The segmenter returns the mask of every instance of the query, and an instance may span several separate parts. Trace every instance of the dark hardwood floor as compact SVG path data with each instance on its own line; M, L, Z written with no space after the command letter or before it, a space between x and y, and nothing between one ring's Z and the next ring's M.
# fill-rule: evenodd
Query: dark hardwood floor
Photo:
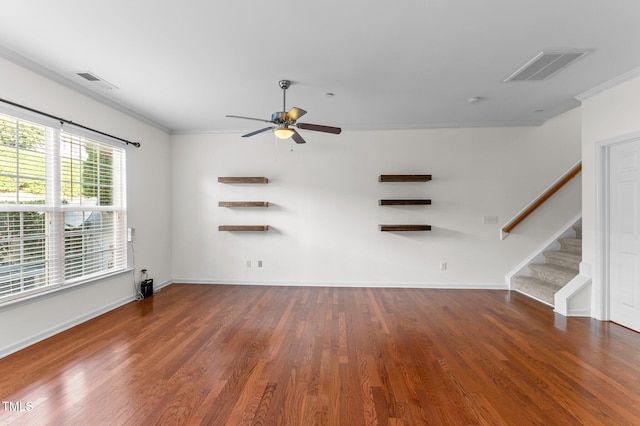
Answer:
M224 286L174 284L143 301L136 301L0 360L0 424L57 425L233 425L252 424L277 425L443 424L450 425L640 425L640 334L614 324L555 315L551 309L518 294L504 291Z

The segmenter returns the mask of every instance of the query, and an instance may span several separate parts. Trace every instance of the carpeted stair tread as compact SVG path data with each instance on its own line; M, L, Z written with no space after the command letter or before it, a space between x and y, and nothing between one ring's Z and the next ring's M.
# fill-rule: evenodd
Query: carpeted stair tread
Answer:
M534 277L526 276L513 277L512 281L515 289L537 299L541 300L553 306L554 304L554 295L561 287Z
M544 264L530 264L529 267L532 276L559 286L563 286L566 284L578 274L578 271L561 267L556 265Z
M553 306L555 305L554 295L558 291L576 276L578 275L582 256L582 224L576 224L571 227L575 233L575 238L566 237L556 240L560 245L560 250L549 250L541 253L544 257L544 264L537 263L529 264L529 276L520 276L512 277L511 282L512 288L522 293Z
M561 246L561 250L577 254L581 256L582 250L582 240L577 238L561 238L557 240Z
M578 239L582 239L582 224L577 224L572 227L576 234L576 238Z
M581 260L581 255L564 251L556 251L553 250L549 251L545 251L543 254L545 258L546 263L549 264L573 270L577 272L579 271L579 267Z

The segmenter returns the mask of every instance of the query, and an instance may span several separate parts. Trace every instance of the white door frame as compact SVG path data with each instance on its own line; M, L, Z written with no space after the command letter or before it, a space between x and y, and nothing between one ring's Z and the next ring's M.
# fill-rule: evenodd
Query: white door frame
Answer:
M609 180L610 148L614 145L640 140L640 132L634 132L601 141L596 144L595 161L596 198L595 221L595 262L593 274L592 299L592 316L597 319L605 321L610 321L610 293L609 272L610 264L609 205L610 201L609 186Z

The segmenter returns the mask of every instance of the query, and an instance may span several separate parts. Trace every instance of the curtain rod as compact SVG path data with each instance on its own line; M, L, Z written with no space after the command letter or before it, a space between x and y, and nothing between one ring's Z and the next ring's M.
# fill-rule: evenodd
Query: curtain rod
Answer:
M28 107L0 98L0 102L1 102L20 108L27 110L34 113L42 115L60 122L62 124L69 124L110 138L118 140L128 145L132 145L139 148L142 145L138 142L134 142L105 133L80 124L72 122L72 121L59 117Z

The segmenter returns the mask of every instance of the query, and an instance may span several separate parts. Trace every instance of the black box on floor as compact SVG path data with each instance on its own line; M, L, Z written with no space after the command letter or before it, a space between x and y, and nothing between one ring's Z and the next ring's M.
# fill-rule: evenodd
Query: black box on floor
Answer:
M153 295L153 279L146 279L142 281L141 282L140 287L140 291L144 299Z

